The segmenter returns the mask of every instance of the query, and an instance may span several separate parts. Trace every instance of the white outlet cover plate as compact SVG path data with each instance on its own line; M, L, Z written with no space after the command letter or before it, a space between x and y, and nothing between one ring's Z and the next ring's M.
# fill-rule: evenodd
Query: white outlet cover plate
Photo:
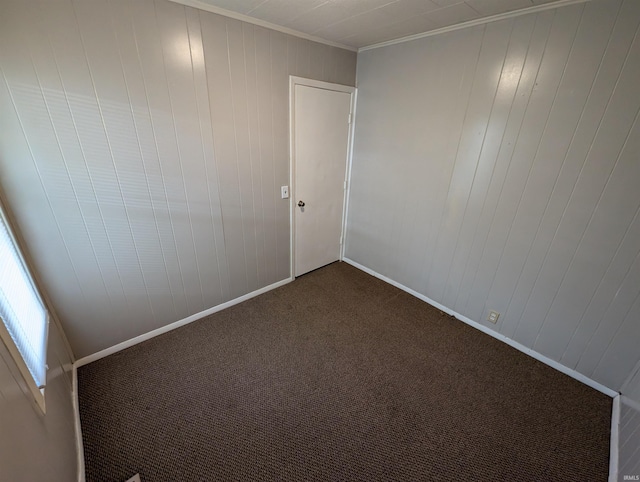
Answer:
M281 186L281 198L284 199L288 199L289 197L289 187L287 186Z

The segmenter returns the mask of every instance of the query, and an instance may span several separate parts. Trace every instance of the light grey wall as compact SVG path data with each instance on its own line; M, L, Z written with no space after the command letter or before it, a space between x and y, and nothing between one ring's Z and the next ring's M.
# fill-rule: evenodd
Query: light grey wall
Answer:
M346 256L611 388L618 390L640 357L640 216L640 161L640 81L640 1L596 0L359 53L358 63L358 100ZM502 313L496 326L486 322L489 309Z
M633 476L640 476L640 362L622 387L621 408L621 414L619 430L619 480L624 480L624 475Z
M162 0L44 0L29 2L6 0L0 6L0 182L77 356L82 357L283 279L289 276L289 202L280 199L280 186L288 184L288 78L290 74L349 85L354 85L356 54Z
M36 406L32 396L4 344L0 340L0 481L37 481L68 482L77 480L77 465L72 398L71 359L61 334L53 322L50 325L47 361L49 367L45 392L46 416L42 414Z
M629 400L622 396L620 425L619 430L619 461L618 472L620 481L633 479L624 479L624 476L640 476L640 402L630 403Z
M640 361L636 366L623 386L620 392L625 396L639 403L640 405Z

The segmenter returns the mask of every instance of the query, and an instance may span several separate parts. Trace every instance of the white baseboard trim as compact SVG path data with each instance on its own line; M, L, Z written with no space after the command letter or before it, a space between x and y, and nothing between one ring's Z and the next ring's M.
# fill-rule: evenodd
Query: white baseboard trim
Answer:
M75 369L82 366L133 346L137 344L168 332L235 305L274 289L287 284L295 279L291 277L264 287L229 301L223 303L180 320L135 337L77 360L74 364Z
M72 400L74 415L74 423L76 442L77 460L78 482L85 482L85 469L84 454L79 410L77 369L82 366L162 334L170 331L237 304L289 283L295 279L292 277L272 284L216 306L195 314L183 319L131 339L77 360L73 363L72 374Z
M74 362L72 370L72 403L74 414L74 429L76 440L78 482L85 482L85 466L83 444L79 411L78 389L77 372L77 367Z
M402 290L426 302L461 321L489 335L538 360L547 365L613 398L619 395L619 393L562 364L543 355L538 352L523 345L462 315L416 291L403 285L360 264L350 259L345 257L343 261Z
M609 482L618 482L619 446L619 434L620 412L621 408L620 404L622 396L618 395L613 399L611 423L610 448L609 469Z

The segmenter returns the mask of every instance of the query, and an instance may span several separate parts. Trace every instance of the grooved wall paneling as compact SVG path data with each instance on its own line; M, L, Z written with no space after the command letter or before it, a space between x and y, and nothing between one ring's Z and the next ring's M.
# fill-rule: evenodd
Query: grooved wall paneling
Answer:
M27 481L45 480L55 482L66 482L77 480L77 462L75 429L74 424L75 417L72 402L72 361L61 334L54 323L50 323L47 362L49 367L45 392L46 406L46 416L42 414L36 406L31 394L4 344L0 341L0 481Z
M621 393L629 398L634 400L640 404L640 362L639 362L629 376L622 388Z
M625 480L623 476L640 476L640 361L626 381L621 390L621 409L618 441L619 451L619 480Z
M358 62L358 100L346 256L617 391L640 357L640 188L640 36L640 1L595 0L359 53ZM502 313L496 326L486 322L489 309Z
M623 396L621 400L621 409L619 433L619 459L618 472L620 481L627 480L636 480L634 479L625 479L624 476L636 477L640 475L640 402L636 401L631 403Z
M289 224L288 201L280 199L280 186L288 184L288 80L290 74L353 86L356 54L163 0L44 0L29 2L6 0L0 5L0 183L59 315L77 357L82 357L289 277Z

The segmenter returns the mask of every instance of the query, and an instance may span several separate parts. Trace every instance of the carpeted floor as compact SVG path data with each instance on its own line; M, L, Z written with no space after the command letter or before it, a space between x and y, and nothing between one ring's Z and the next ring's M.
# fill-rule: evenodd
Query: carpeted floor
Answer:
M419 300L344 263L336 263L299 278L295 282L191 324L78 369L80 409L88 482L124 481L139 471L143 482L248 480L263 481L603 481L607 480L611 399L447 315Z

